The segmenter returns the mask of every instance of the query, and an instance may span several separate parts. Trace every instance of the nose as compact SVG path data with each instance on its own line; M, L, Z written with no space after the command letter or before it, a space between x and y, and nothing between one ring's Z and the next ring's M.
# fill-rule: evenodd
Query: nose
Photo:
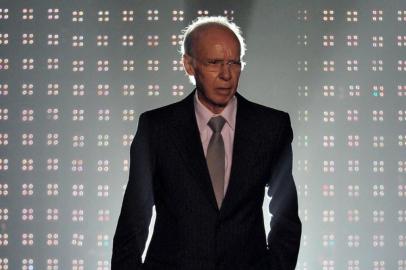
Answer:
M231 73L230 69L231 67L227 63L223 63L221 67L220 74L220 78L222 78L222 79L227 81L231 79Z

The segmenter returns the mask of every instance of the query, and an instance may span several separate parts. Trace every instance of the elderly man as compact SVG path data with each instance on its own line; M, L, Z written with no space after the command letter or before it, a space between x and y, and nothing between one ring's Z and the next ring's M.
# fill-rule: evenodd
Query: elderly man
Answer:
M297 194L292 173L292 144L293 134L289 117L287 113L248 101L237 92L245 45L238 27L223 17L201 17L185 29L182 49L184 66L187 73L195 81L196 87L184 100L140 114L138 129L131 146L129 179L113 243L112 270L154 269L159 270L232 270L239 269L266 270L294 270L297 260L301 234L301 222L298 216ZM269 209L272 214L270 234L266 237L262 208L266 185L271 198ZM156 209L156 219L153 233L144 264L141 259L148 235L148 229L154 204Z

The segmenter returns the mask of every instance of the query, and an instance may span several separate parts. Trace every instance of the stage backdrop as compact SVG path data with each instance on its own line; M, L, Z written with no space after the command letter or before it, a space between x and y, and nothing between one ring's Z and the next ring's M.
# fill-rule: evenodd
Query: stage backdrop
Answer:
M125 187L128 179L129 147L135 133L140 113L180 100L193 90L179 62L178 46L181 39L181 29L200 15L226 15L242 27L248 46L246 60L248 64L242 74L239 92L253 101L290 112L294 131L294 175L299 194L300 214L303 224L303 234L297 270L350 270L406 270L406 1L267 1L169 1L165 0L147 1L95 1L12 0L0 2L0 269L89 269L106 270L110 268L112 241ZM263 206L267 231L270 217L267 197Z

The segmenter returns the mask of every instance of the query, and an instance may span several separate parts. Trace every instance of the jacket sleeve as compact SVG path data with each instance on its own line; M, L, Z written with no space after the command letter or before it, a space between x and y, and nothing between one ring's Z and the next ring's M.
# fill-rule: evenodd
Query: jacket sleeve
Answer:
M111 270L136 270L141 269L142 261L141 257L148 237L148 231L149 225L152 215L152 208L154 204L153 187L154 157L151 145L150 133L146 114L142 113L139 119L137 131L130 148L130 166L128 183L124 195L122 206L113 240L113 246L111 264Z
M269 206L269 210L272 215L270 225L271 229L267 237L268 242L267 249L267 255L261 263L258 269L281 270L294 270L296 266L299 251L302 228L302 224L298 215L298 200L297 193L292 173L292 162L293 156L291 143L293 139L293 133L289 116L286 112L286 118L279 134L278 144L279 152L275 157L273 170L268 185L268 194L271 198Z

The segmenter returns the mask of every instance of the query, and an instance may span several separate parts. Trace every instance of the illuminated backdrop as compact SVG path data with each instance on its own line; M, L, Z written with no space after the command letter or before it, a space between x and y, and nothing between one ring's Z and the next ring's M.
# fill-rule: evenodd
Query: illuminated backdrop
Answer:
M294 130L294 174L299 196L300 215L303 223L302 244L297 269L350 270L406 270L406 15L406 2L402 1L170 1L161 0L151 1L81 1L21 0L0 2L0 269L90 269L109 270L113 236L128 175L129 147L136 130L138 117L141 112L180 100L192 90L179 61L178 49L181 29L199 15L226 15L242 27L248 46L246 60L248 64L242 74L239 92L251 100L289 112ZM265 212L265 221L269 224L269 213Z

